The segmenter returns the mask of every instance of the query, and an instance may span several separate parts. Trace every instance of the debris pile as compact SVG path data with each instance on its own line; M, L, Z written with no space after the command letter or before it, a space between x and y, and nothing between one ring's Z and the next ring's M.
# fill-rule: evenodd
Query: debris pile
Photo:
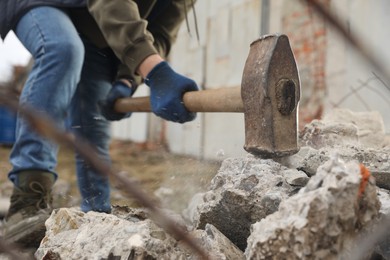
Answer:
M294 259L347 259L362 232L370 232L373 223L390 215L390 143L384 132L383 123L375 114L369 115L340 110L322 120L313 121L300 134L300 150L297 154L281 159L260 159L251 155L241 158L227 158L213 179L207 192L198 194L189 203L181 216L171 214L179 225L183 225L196 242L209 254L211 259ZM188 247L168 234L149 219L147 211L140 209L119 208L115 206L113 213L109 215L102 213L83 213L74 208L55 210L47 222L47 233L35 255L39 259L69 259L82 258L88 255L92 259L200 259ZM376 254L384 258L390 259L390 247L388 238L375 248ZM368 258L372 250L366 253Z
M359 232L378 218L380 205L373 178L369 175L365 176L367 172L362 165L362 171L356 162L344 163L336 156L319 168L316 174L299 193L287 199L281 203L277 212L252 225L252 230L245 253L249 259L341 259L349 259L347 253L351 251Z
M266 160L259 159L252 156L245 158L225 159L219 171L212 181L209 191L201 195L202 202L196 205L196 203L191 203L195 208L189 208L186 212L192 212L191 215L186 216L194 226L195 229L203 229L207 223L211 223L223 233L235 244L244 251L246 247L251 225L262 219L268 215L277 211L280 203L295 193L306 184L309 178L304 172L288 168L270 159Z

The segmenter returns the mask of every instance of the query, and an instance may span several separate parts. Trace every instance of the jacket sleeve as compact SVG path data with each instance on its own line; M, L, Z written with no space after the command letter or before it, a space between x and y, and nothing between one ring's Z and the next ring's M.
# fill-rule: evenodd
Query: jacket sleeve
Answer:
M88 0L88 8L101 30L108 44L117 56L130 70L131 74L136 74L136 71L140 63L148 56L158 53L153 44L154 40L152 35L147 29L147 23L145 20L141 19L137 5L134 1L124 0Z
M197 1L193 0L172 0L172 2L165 12L163 12L153 21L149 24L147 28L152 34L154 38L154 45L159 52L161 56L167 57L170 52L172 44L176 41L177 36L180 26L185 19L187 19L187 12L193 8L192 4Z

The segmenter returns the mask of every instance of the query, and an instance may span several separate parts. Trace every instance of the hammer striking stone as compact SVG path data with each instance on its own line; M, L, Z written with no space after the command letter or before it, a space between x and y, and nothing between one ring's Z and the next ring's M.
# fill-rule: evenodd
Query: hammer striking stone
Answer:
M191 112L244 112L245 122L245 133L246 139L244 149L250 153L265 158L281 157L297 153L298 149L297 113L300 96L300 83L298 71L293 53L287 35L267 35L255 41L250 46L250 51L244 69L241 87L212 89L185 93L183 99L185 107ZM115 109L119 112L151 112L150 97L122 98L116 102Z

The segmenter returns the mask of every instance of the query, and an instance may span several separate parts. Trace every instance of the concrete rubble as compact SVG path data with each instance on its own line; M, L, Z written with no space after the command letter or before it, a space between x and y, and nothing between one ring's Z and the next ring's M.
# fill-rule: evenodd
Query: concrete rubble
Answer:
M356 146L345 146L335 145L331 147L325 147L318 149L313 148L308 146L302 147L298 153L288 158L284 158L281 163L288 167L301 170L309 176L315 175L318 167L328 161L332 155L332 154L337 153L342 160L347 161L356 161L365 165L370 171L375 178L377 186L386 189L390 189L390 148L375 149L367 148L366 149Z
M315 176L311 178L305 188L301 189L299 193L283 201L277 212L263 219L252 226L252 230L245 253L248 259L341 259L348 259L346 252L350 251L359 232L378 218L380 205L376 192L375 182L372 177L366 180L362 175L358 163L352 162L347 164L334 157L319 168Z
M390 218L390 191L385 189L380 189L380 188L376 191L378 191L378 197L381 203L380 215L380 219ZM376 253L380 256L385 259L390 259L390 232L387 232L387 236L379 243L375 249L375 253Z
M318 167L328 161L333 153L338 153L341 158L346 161L350 161L354 160L364 164L370 171L375 178L377 186L386 189L390 189L390 139L385 133L383 122L379 114L375 112L353 113L347 110L337 110L329 114L322 121L314 120L303 129L300 134L300 139L301 149L297 154L283 159L281 163L290 168L302 170L310 176L314 175Z
M90 259L116 259L157 259L158 257L162 259L174 259L184 255L184 252L172 250L177 242L149 219L146 219L144 213L130 212L124 216L124 212L118 215L92 212L84 213L74 208L69 209L64 208L54 211L46 223L47 229L46 235L35 255L37 259L83 259L83 257L90 256Z
M75 208L63 208L54 211L46 223L47 229L46 235L34 256L38 259L86 259L127 259L200 259L195 255L181 242L176 240L150 220L146 211L139 209L131 209L124 207L116 207L112 214L108 214L92 212L84 213ZM212 225L208 224L204 230L197 230L189 234L194 241L203 247L212 259L245 259L244 254L237 247ZM175 217L179 220L177 224L182 225L179 218Z
M194 238L202 247L205 251L209 253L210 259L219 259L223 260L234 259L236 260L245 259L244 253L225 236L216 228L210 224L206 224L204 231L199 229L190 233ZM189 257L187 258L193 259L193 257Z
M322 119L314 121L301 131L299 140L301 148L297 154L283 159L265 160L249 155L242 158L230 158L225 160L205 193L196 194L181 215L171 215L210 255L212 259L347 259L357 238L362 232L371 230L371 224L390 216L390 157L390 142L384 131L382 119L375 113L354 113L344 110L338 110ZM139 209L119 208L115 207L113 214L91 213L83 213L73 208L55 210L47 223L47 233L35 255L37 259L76 259L88 256L88 259L199 259L183 243L172 237L150 220L146 211ZM375 246L375 253L383 259L390 259L390 238Z
M207 223L211 223L230 239L235 244L242 250L245 250L248 237L250 233L250 226L268 215L277 211L280 203L303 187L309 178L305 173L287 168L272 160L264 160L256 158L251 155L246 158L230 159L226 159L223 163L219 171L212 181L209 191L202 195L202 202L196 206L196 210L191 209L193 216L187 216L193 224L195 229L203 229Z
M327 147L338 144L342 146L349 145L353 145L368 148L382 148L390 145L390 139L387 135L386 137L384 124L380 114L374 111L370 112L354 112L344 109L335 109L330 113L326 114L322 120L314 120L303 129L300 133L300 142L301 146L309 146L317 149L328 146Z

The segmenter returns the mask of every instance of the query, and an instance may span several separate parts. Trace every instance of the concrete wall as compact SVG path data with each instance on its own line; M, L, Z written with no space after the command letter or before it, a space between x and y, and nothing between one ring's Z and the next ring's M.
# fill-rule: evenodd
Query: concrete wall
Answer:
M374 110L379 111L382 115L387 133L390 133L390 117L388 112L390 107L390 82L386 83L381 82L384 78L370 65L362 59L360 54L343 41L341 40L339 35L333 31L329 30L327 61L327 90L328 96L326 102L327 110L336 107L343 107L352 109L354 111L370 111ZM385 0L374 0L370 1L360 0L351 0L337 1L333 0L331 7L347 25L351 31L359 38L376 58L379 59L386 71L390 72L390 49L387 47L390 40L390 31L387 27L390 22L390 2Z
M202 89L240 86L242 74L250 43L265 33L283 33L288 35L298 64L301 80L302 96L300 106L300 127L315 118L320 118L324 112L335 107L347 107L356 111L377 110L382 113L388 132L390 128L390 118L386 113L390 106L390 93L373 73L371 68L363 63L355 52L321 19L316 16L314 12L300 1L282 0L221 0L217 1L197 0L196 10L200 41L197 40L193 13L189 14L190 34L184 22L170 57L170 63L177 71L194 79ZM213 113L199 113L195 121L181 125L163 121L152 115L134 115L129 119L114 125L114 136L139 141L165 142L172 152L210 159L221 159L232 156L240 156L247 153L242 149L244 142L244 120L242 114ZM352 30L360 33L385 61L390 59L390 49L384 47L390 39L390 31L383 30L390 21L388 16L390 4L387 0L320 0L323 4L331 8Z

